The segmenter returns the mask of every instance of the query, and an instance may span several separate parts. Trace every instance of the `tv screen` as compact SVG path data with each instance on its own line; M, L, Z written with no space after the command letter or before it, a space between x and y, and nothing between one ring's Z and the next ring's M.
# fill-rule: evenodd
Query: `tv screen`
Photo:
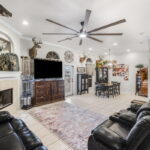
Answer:
M43 60L38 59L34 59L34 78L36 79L51 78L62 78L62 62L57 61Z

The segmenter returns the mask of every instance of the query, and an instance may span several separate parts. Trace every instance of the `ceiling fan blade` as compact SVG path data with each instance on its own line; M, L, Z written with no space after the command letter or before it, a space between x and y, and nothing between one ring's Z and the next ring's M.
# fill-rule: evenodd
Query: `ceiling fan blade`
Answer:
M89 38L98 42L102 43L103 41L90 36L86 36Z
M60 26L73 31L77 33L78 33L78 31L69 27L66 26L56 22L49 19L46 19L46 21L53 23Z
M83 39L80 39L79 45L82 45Z
M10 12L0 4L0 16L11 17L12 17L12 13Z
M43 33L43 35L76 35L78 34L70 33Z
M124 34L122 33L92 33L87 35L98 36L120 36Z
M89 20L91 12L92 11L87 9L86 12L83 26L83 29L82 29L84 33L86 31Z
M121 20L117 21L107 25L94 29L88 32L88 33L95 32L100 30L105 29L109 27L110 27L123 23L127 21L124 19Z
M60 42L62 42L68 40L73 40L71 39L75 38L79 36L71 36L73 37L69 37L62 40L57 41Z

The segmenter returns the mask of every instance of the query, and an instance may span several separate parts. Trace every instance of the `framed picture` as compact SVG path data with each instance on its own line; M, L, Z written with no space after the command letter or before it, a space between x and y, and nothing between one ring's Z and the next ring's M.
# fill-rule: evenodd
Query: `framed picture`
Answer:
M80 74L84 74L86 71L85 67L77 67L77 73Z
M4 53L0 54L0 71L19 71L19 63L18 56L16 54L10 53Z
M125 78L123 79L127 81L128 79L129 81L129 66L124 64L118 64L113 66L112 75L115 76L120 76Z

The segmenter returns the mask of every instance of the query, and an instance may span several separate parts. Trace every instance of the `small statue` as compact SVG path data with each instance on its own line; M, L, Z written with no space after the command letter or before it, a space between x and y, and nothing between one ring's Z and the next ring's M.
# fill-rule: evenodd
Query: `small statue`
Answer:
M37 54L37 48L41 48L40 44L42 44L42 41L37 39L34 37L32 40L32 41L34 45L30 50L29 48L29 55L31 59L32 59L36 58Z
M87 56L85 55L82 57L80 57L80 63L82 63L86 60Z

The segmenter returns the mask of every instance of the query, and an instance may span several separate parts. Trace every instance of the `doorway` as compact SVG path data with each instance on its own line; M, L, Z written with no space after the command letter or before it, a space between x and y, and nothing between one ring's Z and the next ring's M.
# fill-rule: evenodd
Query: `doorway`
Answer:
M65 69L65 96L69 96L73 95L73 82L74 70L74 66L66 65L64 71Z

